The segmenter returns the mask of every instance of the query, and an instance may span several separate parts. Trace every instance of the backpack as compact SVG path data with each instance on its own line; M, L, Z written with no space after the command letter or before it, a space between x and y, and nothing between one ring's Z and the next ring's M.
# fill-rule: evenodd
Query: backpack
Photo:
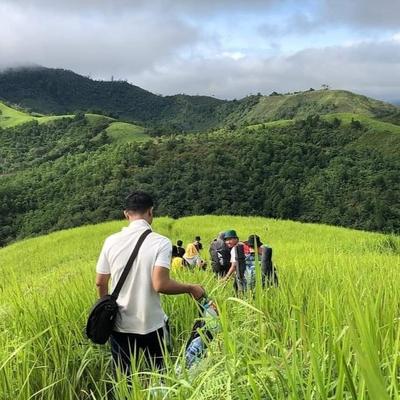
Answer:
M214 273L223 276L227 273L230 265L230 250L222 239L215 239L210 245L209 251L211 260L212 269Z
M243 290L254 290L256 282L256 260L255 253L250 251L250 248L244 245L237 245L239 270L237 273L239 282L237 284L238 289ZM272 261L272 248L263 245L257 249L259 250L258 257L258 261L261 267L262 281L262 286L269 285L278 286L278 278L277 271Z
M272 248L264 245L262 247L263 249L261 259L262 282L264 288L266 284L269 286L278 286L278 282L279 283L277 270L275 266L272 261Z

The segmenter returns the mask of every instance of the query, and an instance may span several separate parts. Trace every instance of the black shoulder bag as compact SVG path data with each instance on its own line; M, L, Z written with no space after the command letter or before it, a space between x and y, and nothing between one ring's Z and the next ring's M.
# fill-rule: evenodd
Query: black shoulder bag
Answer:
M149 229L144 232L140 237L130 257L118 282L114 290L111 295L106 295L96 301L90 312L86 326L86 335L90 340L96 344L105 344L109 338L114 327L116 318L119 310L118 308L117 299L120 291L131 269L134 261L142 244L145 239L152 231Z

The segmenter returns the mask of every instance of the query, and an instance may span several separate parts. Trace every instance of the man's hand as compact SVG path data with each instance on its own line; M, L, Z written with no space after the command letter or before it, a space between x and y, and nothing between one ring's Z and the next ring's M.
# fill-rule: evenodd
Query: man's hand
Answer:
M197 300L201 298L205 293L205 291L203 287L197 284L193 284L192 286L191 284L190 294Z
M155 266L153 270L152 278L152 282L154 290L159 293L168 294L178 294L189 293L196 299L200 298L205 292L203 288L199 285L195 284L188 284L177 282L169 277L169 269L159 266Z

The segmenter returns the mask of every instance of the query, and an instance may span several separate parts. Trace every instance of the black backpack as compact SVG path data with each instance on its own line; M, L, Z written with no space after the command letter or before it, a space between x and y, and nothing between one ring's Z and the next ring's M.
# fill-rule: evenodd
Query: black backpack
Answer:
M265 285L270 286L278 286L278 282L279 283L277 270L275 266L272 261L272 248L267 246L263 245L263 250L261 259L262 279L263 288Z
M211 242L209 250L213 272L219 275L225 275L229 269L230 263L230 249L226 245L223 240L216 239L212 242Z

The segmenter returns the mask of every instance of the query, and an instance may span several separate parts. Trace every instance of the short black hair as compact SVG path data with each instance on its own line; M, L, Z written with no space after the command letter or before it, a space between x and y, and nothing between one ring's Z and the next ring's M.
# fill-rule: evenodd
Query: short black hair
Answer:
M177 243L178 246L182 246L183 243L182 240L178 240Z
M178 256L178 252L177 247L176 245L172 245L172 257L176 257Z
M143 213L145 212L154 206L153 198L148 194L142 191L134 191L128 195L125 199L124 206L124 211L131 211L135 213Z

